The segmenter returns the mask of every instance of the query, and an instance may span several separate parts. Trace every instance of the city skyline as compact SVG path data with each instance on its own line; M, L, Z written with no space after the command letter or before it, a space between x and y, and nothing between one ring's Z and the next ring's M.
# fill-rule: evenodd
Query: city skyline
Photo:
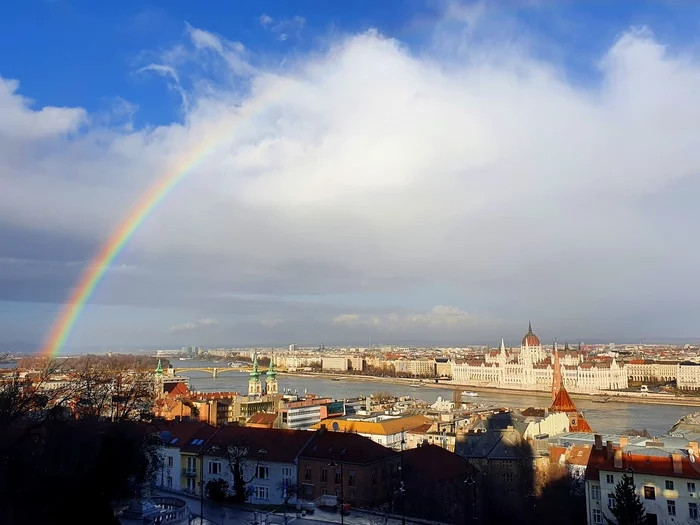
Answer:
M194 158L184 177L145 214L104 269L64 349L113 347L286 345L292 342L363 345L368 340L442 345L519 341L529 318L543 342L697 341L700 287L694 279L700 256L692 235L700 219L692 198L700 181L700 156L693 139L700 134L700 68L692 19L700 7L645 3L602 9L571 1L553 9L537 3L423 2L322 6L312 2L261 6L253 1L198 10L180 1L146 8L130 0L101 9L79 0L0 7L0 43L15 50L0 59L0 344L42 345L65 300L150 187L181 168L183 157Z

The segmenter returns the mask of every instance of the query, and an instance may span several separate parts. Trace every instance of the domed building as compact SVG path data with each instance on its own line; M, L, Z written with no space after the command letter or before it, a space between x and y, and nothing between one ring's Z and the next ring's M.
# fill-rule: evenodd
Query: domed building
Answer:
M547 354L543 349L540 341L536 334L533 332L531 322L528 323L528 331L522 339L521 348L518 361L522 364L529 363L535 364L540 362L547 358Z

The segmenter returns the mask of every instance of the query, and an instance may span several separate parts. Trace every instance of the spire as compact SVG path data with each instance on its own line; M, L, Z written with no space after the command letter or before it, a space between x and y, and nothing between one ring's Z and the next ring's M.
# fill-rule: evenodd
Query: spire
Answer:
M554 360L553 367L552 397L553 402L555 402L562 388L562 384L561 369L558 351L556 343L556 339L554 344L553 359Z
M250 375L251 380L259 380L260 373L258 369L258 360L257 353L254 354L253 364L253 368L249 375Z
M502 336L500 347L500 351L504 353L506 351L504 342L504 338Z
M531 324L531 320L529 318L528 325L528 334L532 334L533 333Z
M276 371L274 361L274 355L271 356L269 368L267 374L267 381L271 381L276 379Z
M162 366L161 359L158 359L157 367L156 368L155 373L158 375L162 375L163 373L163 368Z
M565 341L565 343L564 350L567 351L569 350L569 345L568 341Z

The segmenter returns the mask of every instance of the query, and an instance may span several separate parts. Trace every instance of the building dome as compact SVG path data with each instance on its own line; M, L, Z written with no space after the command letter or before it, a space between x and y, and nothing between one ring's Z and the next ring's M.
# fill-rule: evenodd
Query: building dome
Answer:
M531 323L529 323L528 331L522 340L522 346L536 347L541 345L539 338L534 334L532 330Z

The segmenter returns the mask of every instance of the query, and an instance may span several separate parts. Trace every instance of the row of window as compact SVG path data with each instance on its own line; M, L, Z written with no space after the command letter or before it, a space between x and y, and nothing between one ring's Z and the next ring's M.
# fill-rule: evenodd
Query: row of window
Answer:
M348 486L356 486L356 474L354 470L349 470L346 476ZM336 470L334 473L334 484L338 485L342 484L342 474L340 470ZM321 468L321 477L320 479L321 483L328 483L328 468ZM312 481L312 468L307 465L305 472L304 481ZM376 473L373 473L372 478L372 484L376 486Z
M602 510L598 509L593 509L592 518L593 518L593 524L600 525L605 523L605 519ZM690 519L697 520L699 515L697 503L693 502L688 503L688 514ZM667 508L669 516L676 516L676 502L673 500L668 500L668 506ZM647 514L648 517L654 516L655 519L657 517L652 514Z
M654 487L650 487L645 487L645 495L646 499L655 499L653 495L653 491ZM673 480L665 480L665 490L675 490L675 484ZM695 482L687 482L687 492L696 492L696 486ZM615 484L614 474L606 474L606 483L611 485ZM646 488L652 488L652 497L646 497Z

